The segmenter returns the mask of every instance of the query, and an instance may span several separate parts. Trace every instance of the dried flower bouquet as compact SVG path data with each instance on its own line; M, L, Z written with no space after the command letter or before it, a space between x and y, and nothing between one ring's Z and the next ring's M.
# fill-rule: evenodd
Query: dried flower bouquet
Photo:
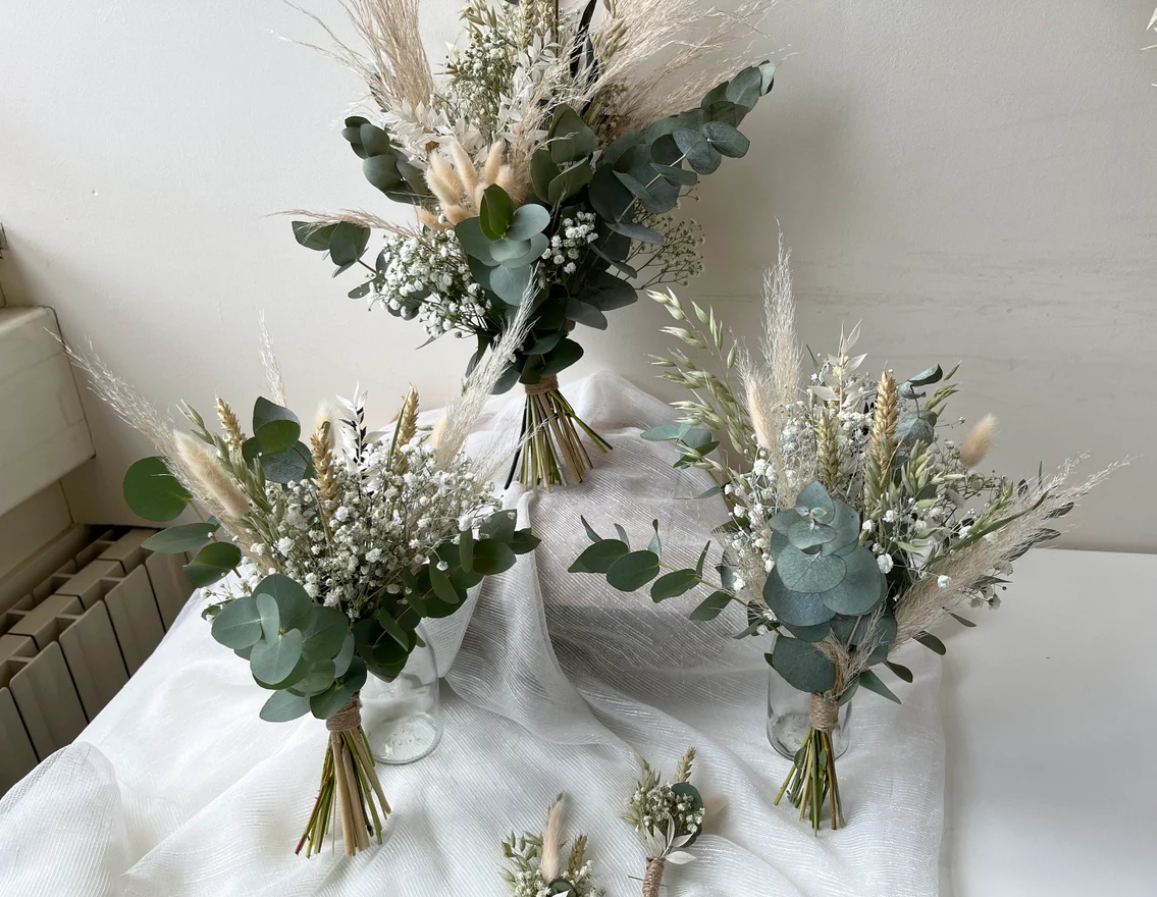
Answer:
M130 509L147 519L167 524L191 508L201 522L173 525L147 540L145 547L160 553L197 553L184 570L192 583L207 590L213 637L247 662L256 685L271 692L259 715L272 723L310 715L325 721L330 737L323 763L319 793L296 852L318 853L334 819L339 819L347 857L381 839L389 808L362 726L359 693L369 674L390 681L402 673L411 652L421 645L419 622L455 613L482 577L503 572L539 543L528 529L516 530L516 512L497 510L490 471L461 455L460 446L511 354L501 347L468 378L462 397L441 419L434 435L418 426L418 396L411 389L394 424L383 432L371 432L365 422L364 393L321 415L304 442L300 419L287 408L276 362L266 353L272 399L257 398L249 437L228 402L216 400L217 431L189 405L181 407L192 431L180 430L98 360L73 356L92 377L94 388L125 420L153 440L160 454L134 463L124 477L124 494Z
M462 9L466 37L435 75L418 33L419 0L341 0L366 48L359 52L339 42L328 52L366 80L371 117L349 116L342 134L361 161L366 179L389 199L414 207L416 222L401 225L369 213L308 214L292 224L299 244L329 254L339 273L359 265L368 276L349 293L406 320L418 318L432 340L446 333L477 339L473 367L507 330L525 293L534 307L533 325L495 391L522 384L527 392L523 425L526 442L509 469L527 487L580 481L592 462L580 433L605 452L609 445L581 420L559 390L556 376L583 356L575 327L607 328L606 313L636 302L636 289L686 281L700 270L698 225L670 217L680 200L728 157L745 156L750 142L737 128L773 83L774 66L767 62L743 68L741 42L771 2L759 0L727 14L691 0L618 2L590 0L572 8L551 0L493 3L471 0ZM372 229L384 230L384 240L365 262Z
M515 897L604 897L606 892L594 884L592 864L586 855L587 837L581 834L575 837L568 852L562 832L563 796L559 795L549 809L546 826L542 833L511 834L502 844L503 855L509 863L500 873Z
M1013 562L1033 546L1058 536L1054 523L1114 468L1073 483L1074 461L1052 474L1019 481L978 471L995 434L995 418L986 415L959 441L940 437L962 422L946 419L945 406L955 392L956 367L946 373L938 365L900 382L886 369L877 379L861 373L866 356L852 354L861 328L841 337L835 353L814 359L814 371L804 383L802 350L796 337L789 262L781 246L779 260L765 281L765 332L759 357L749 356L726 332L714 312L693 304L690 313L672 293L651 293L678 323L666 331L710 360L701 364L680 349L657 361L667 379L692 391L692 398L676 403L682 419L646 432L643 438L675 442L681 453L677 465L707 470L725 499L730 518L716 531L724 549L715 578L704 572L710 542L694 567L673 566L662 559L657 525L649 549L632 551L625 539L603 539L583 520L592 541L570 570L603 575L617 589L630 592L650 583L652 600L660 602L705 585L711 593L691 614L692 620L712 620L733 602L745 608L749 626L736 637L777 633L768 661L789 685L811 695L810 725L777 801L786 795L817 832L826 809L833 829L845 824L831 734L838 721L838 709L862 688L899 701L876 670L882 666L903 681L912 681L912 672L892 659L894 650L912 639L941 655L946 648L933 631L950 621L973 626L961 613L972 607L996 607ZM733 449L726 459L718 457L715 431L728 435Z
M696 859L689 851L701 832L706 814L703 798L696 787L689 782L696 751L690 747L678 762L672 783L663 783L658 773L641 757L636 757L642 773L628 800L628 811L624 818L641 837L648 851L645 875L643 881L643 897L659 897L666 864L684 865Z

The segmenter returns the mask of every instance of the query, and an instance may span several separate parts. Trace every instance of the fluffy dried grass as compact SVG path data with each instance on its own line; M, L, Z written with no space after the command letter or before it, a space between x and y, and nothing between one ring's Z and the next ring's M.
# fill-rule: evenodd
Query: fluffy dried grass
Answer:
M438 468L445 470L453 462L485 408L486 403L500 379L514 360L517 351L529 333L531 324L533 292L535 281L532 277L531 285L524 294L517 313L509 322L504 333L466 379L461 394L446 410L435 426L431 441L435 449ZM513 446L506 445L506 440L498 439L499 445L492 446L485 459L479 459L476 463L482 475L493 475L509 456Z
M365 82L373 99L384 112L408 104L414 108L420 105L430 106L435 101L435 83L418 25L420 0L338 0L366 49L365 53L355 50L341 40L321 17L291 2L290 6L312 19L331 38L332 46L326 47L301 41L295 42L324 54L349 68Z
M1081 458L1066 461L1052 476L1033 486L1008 510L1008 515L1024 512L995 533L993 538L983 538L932 563L926 572L927 576L901 597L896 607L897 633L896 645L901 644L946 622L950 615L970 605L978 582L996 570L1003 568L1054 529L1058 513L1077 501L1128 461L1118 462L1078 483L1070 483ZM940 588L938 577L949 576L948 587Z
M312 223L319 229L333 224L349 223L364 227L383 230L402 237L412 237L417 235L415 229L405 225L399 225L368 211L355 209L343 209L335 213L318 212L306 209L291 209L277 214L292 216Z
M644 127L657 120L697 106L704 95L716 85L753 61L752 45L756 36L762 36L758 23L774 6L777 0L749 0L730 12L697 0L621 0L593 33L595 45L614 50L601 66L600 85L620 85L624 88L615 105L618 119L613 137L631 128Z
M758 358L745 354L739 361L740 375L744 383L748 410L760 444L768 453L777 470L780 505L793 501L795 487L787 480L787 467L780 458L779 435L786 424L790 407L797 400L801 383L802 353L796 327L795 308L789 250L785 247L782 232L779 236L776 264L764 273L763 304L764 330Z

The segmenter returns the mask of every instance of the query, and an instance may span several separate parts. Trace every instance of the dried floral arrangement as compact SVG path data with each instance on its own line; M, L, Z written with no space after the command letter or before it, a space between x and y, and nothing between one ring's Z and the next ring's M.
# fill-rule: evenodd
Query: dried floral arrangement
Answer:
M94 390L128 423L153 440L159 454L134 463L124 477L124 495L131 510L149 520L167 524L191 509L201 522L173 525L147 540L144 547L161 553L197 553L184 570L192 584L207 591L213 637L247 662L257 685L271 692L259 715L268 722L284 722L310 714L325 723L330 733L318 796L296 852L318 853L334 818L340 819L346 856L380 842L389 809L361 723L359 692L370 674L389 682L401 674L421 638L416 629L423 619L453 615L484 576L502 573L539 543L528 529L516 529L516 512L497 510L491 479L498 465L471 462L459 450L510 353L501 347L468 378L461 398L439 421L433 434L418 425L418 396L411 388L393 425L382 433L368 430L362 392L321 414L304 444L300 419L286 407L280 374L266 338L266 366L274 399L257 398L248 437L230 404L217 398L218 433L193 407L181 406L192 431L174 428L174 424L96 358L73 357L91 376Z
M507 330L525 293L534 307L532 326L495 391L523 384L527 394L523 425L526 440L509 471L528 487L580 481L592 463L579 431L605 452L610 446L577 416L558 388L557 375L584 355L575 327L607 328L607 312L635 303L638 289L685 281L700 270L698 225L671 217L680 200L728 157L743 157L750 143L737 127L773 85L774 66L767 62L743 68L744 41L771 0L756 0L729 14L691 0L622 2L590 0L572 8L551 0L496 3L469 0L461 11L466 33L436 76L420 40L417 0L340 0L366 48L362 52L345 45L319 20L336 45L323 51L353 69L366 82L372 117L349 116L343 132L371 184L393 201L413 206L416 221L401 225L361 210L322 215L299 210L292 227L301 246L327 253L339 272L358 266L367 278L349 293L406 320L419 319L431 340L448 333L477 340L472 368ZM384 241L365 258L373 229L384 231Z
M787 256L781 244L779 260L765 280L765 331L759 356L749 355L726 331L714 312L692 304L690 314L672 292L650 294L678 323L666 331L707 358L701 363L680 349L657 361L666 379L690 390L692 398L676 403L682 419L646 432L643 438L673 442L681 453L676 465L707 470L717 485L703 495L723 494L730 517L716 531L723 548L716 578L704 572L710 541L693 567L673 566L662 559L658 520L648 550L632 550L621 527L619 539L603 539L583 520L592 542L570 570L603 575L614 589L631 592L651 583L650 595L657 603L705 585L711 592L690 615L693 620L712 620L733 602L745 608L749 625L736 638L773 631L777 636L767 661L793 687L812 695L810 725L777 802L786 794L818 833L826 804L833 829L844 824L831 735L838 722L838 708L863 688L899 702L875 668L884 667L906 682L913 673L891 659L894 650L912 639L941 655L946 647L932 631L951 621L975 625L960 613L974 607L995 607L1015 561L1033 546L1057 537L1056 521L1114 468L1074 482L1075 460L1052 474L1019 481L977 470L995 436L996 418L985 416L959 442L946 436L964 421L945 417L946 402L957 392L955 367L947 373L938 365L900 382L887 369L876 379L861 372L867 356L852 354L861 328L841 336L836 353L813 359L814 370L805 382ZM731 452L722 458L715 432L728 436Z
M677 764L672 783L663 783L659 774L642 757L636 756L642 774L630 795L625 819L641 837L648 851L646 871L643 881L643 897L658 897L667 862L683 866L696 858L688 851L701 832L706 813L704 802L698 790L689 782L696 750L690 747Z
M563 796L559 795L549 809L546 826L542 833L511 834L502 844L502 851L509 864L500 872L515 897L603 897L606 892L594 885L592 864L586 857L587 837L581 834L575 837L568 852L562 832Z

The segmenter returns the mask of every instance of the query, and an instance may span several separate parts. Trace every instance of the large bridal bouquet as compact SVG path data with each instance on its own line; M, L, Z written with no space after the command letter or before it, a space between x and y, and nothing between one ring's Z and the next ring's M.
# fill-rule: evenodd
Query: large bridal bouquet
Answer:
M228 402L217 398L217 430L189 405L181 408L192 430L178 429L97 359L78 358L99 392L124 419L152 439L160 454L132 464L123 481L128 506L146 519L166 523L193 509L201 521L170 526L144 543L153 551L196 555L184 569L193 585L207 589L213 637L247 662L256 685L270 693L259 714L264 721L281 722L309 715L325 722L330 734L317 800L296 850L320 851L332 818L340 818L346 855L379 841L389 809L361 723L359 692L371 674L389 682L401 674L412 651L421 645L419 622L453 614L484 576L503 572L539 543L529 530L516 530L515 511L500 511L492 495L491 471L468 460L459 450L505 362L502 347L469 377L461 399L440 419L433 434L418 426L418 399L411 389L394 424L381 433L366 426L362 393L321 415L307 435L286 402L275 363L267 363L273 399L257 398L248 436Z
M601 16L594 0L567 9L554 0L494 3L470 0L461 11L466 34L436 75L423 47L418 26L419 0L340 0L366 48L358 52L339 42L326 52L353 68L367 83L369 114L347 117L343 133L370 183L391 200L414 207L415 221L401 224L361 211L303 215L292 224L299 244L328 254L338 273L354 267L365 279L349 293L406 320L418 318L432 340L448 333L477 340L471 367L502 337L525 294L534 311L533 326L495 390L501 392L520 382L525 387L524 444L509 471L528 487L581 480L591 461L579 430L604 452L610 446L577 416L558 388L556 376L583 356L575 325L606 329L607 313L636 301L636 289L683 282L700 270L698 225L671 217L680 200L728 157L743 157L750 145L738 126L772 86L774 66L767 62L742 68L731 48L770 3L758 0L729 15L692 0L604 0ZM372 229L384 231L384 240L369 248Z
M995 607L1015 560L1033 546L1058 536L1054 522L1109 471L1073 484L1074 462L1052 474L1019 481L979 470L995 432L995 418L984 416L960 439L952 431L964 421L947 418L946 405L957 389L954 367L947 373L938 365L900 381L887 369L876 378L865 373L865 355L853 355L860 327L841 337L834 353L813 358L814 370L804 378L802 352L795 332L790 274L784 250L766 282L765 327L761 357L749 356L731 339L712 310L685 307L671 292L651 294L679 322L666 331L708 358L701 364L681 349L658 361L667 379L691 390L692 398L676 403L683 418L645 433L643 438L672 441L681 449L677 465L706 469L725 498L729 518L717 531L724 553L715 578L704 570L707 547L692 568L665 563L657 534L647 550L631 550L623 539L603 539L587 525L592 542L570 569L604 575L612 587L631 592L649 583L656 603L707 585L711 592L692 613L692 620L712 620L733 602L745 608L748 626L738 638L771 631L777 635L767 661L791 687L811 695L809 724L777 802L785 793L817 832L826 805L834 828L844 824L833 739L842 706L862 688L899 701L877 669L911 682L912 672L892 659L896 649L911 639L942 655L946 648L933 631L945 624L975 625L962 613L977 607ZM727 435L733 450L721 460L714 431Z

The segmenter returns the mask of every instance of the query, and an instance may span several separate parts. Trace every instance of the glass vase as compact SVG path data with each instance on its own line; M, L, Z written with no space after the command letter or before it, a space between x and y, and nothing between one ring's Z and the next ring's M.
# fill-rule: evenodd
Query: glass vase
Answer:
M402 765L414 762L431 754L440 743L443 729L439 695L440 681L434 648L420 624L417 631L422 643L411 652L402 671L390 680L371 671L361 692L363 728L372 754L377 761L389 765Z
M811 727L811 694L799 690L789 685L775 669L770 669L768 701L767 736L773 748L785 758L793 761ZM835 758L842 756L847 750L850 740L849 726L851 715L851 700L839 707L837 726L831 730L831 740Z

